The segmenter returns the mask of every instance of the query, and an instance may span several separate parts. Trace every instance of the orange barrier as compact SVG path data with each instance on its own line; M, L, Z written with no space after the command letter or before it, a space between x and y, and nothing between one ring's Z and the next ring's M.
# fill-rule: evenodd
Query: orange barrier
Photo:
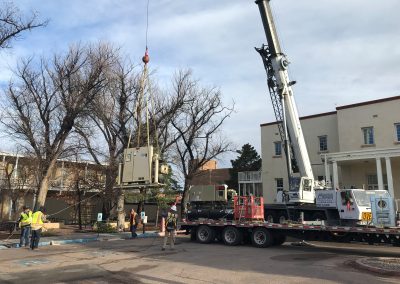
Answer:
M241 219L250 220L257 220L264 219L264 212L263 197L247 196L234 196L234 216L235 220L243 220Z

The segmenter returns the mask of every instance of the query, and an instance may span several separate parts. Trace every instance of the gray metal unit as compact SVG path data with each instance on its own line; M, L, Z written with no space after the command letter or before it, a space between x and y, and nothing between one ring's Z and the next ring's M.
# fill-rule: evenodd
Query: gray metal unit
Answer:
M124 163L122 179L122 183L152 183L152 167L153 151L153 147L152 146L148 147L128 148L124 150Z
M227 186L225 185L193 185L195 186L191 186L189 193L189 200L190 202L195 201L227 201Z
M373 226L392 227L396 227L396 214L394 204L394 199L389 196L371 196L371 205L373 221Z

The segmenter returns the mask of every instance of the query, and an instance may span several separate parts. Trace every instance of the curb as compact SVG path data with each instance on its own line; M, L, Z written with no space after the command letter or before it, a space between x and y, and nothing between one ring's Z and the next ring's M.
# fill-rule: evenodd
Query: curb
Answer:
M99 236L93 237L73 239L56 240L48 240L39 242L38 246L43 247L41 246L57 245L72 244L81 243L85 243L97 241L123 240L131 239L130 237L126 236L121 236L109 234L102 235L100 234ZM160 234L155 232L148 232L150 233L139 234L138 233L137 238L155 238L160 237ZM8 246L2 245L0 245L0 250L2 249L15 248L20 248L19 243L13 243Z

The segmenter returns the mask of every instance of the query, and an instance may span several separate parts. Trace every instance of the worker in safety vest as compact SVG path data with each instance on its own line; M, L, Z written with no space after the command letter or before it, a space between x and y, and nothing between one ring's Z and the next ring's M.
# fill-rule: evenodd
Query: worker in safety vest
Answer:
M46 211L44 207L40 207L40 209L33 213L32 218L32 222L31 226L32 228L31 245L31 249L37 249L39 243L40 237L42 230L44 221L46 221L46 214L45 216Z
M170 243L170 248L174 250L175 236L175 235L177 227L177 210L176 205L172 205L170 209L169 210L166 220L166 228L162 250L164 251L166 247L168 239L169 239Z
M28 206L23 206L23 212L22 212L18 221L19 225L21 229L20 242L20 247L24 246L27 247L29 246L29 238L31 229L32 217L32 212Z

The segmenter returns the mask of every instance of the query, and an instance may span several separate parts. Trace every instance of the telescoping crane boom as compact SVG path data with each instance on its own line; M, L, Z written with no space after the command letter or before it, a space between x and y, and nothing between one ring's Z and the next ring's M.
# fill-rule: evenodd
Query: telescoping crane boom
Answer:
M284 147L288 172L289 184L289 203L313 203L315 198L314 185L314 177L309 156L307 150L305 141L293 93L292 85L296 82L289 81L288 70L289 61L281 49L272 14L269 2L271 0L256 0L255 2L259 8L267 41L267 45L257 49L263 60L265 68L267 72L269 90ZM293 173L298 170L300 177L295 177Z
M235 246L240 244L247 238L257 247L264 247L283 244L287 236L305 240L357 242L400 245L400 231L398 215L393 198L384 190L344 189L330 189L314 184L313 174L292 91L287 69L289 62L281 50L274 24L268 0L255 0L260 10L268 45L257 49L263 60L267 74L269 90L281 137L285 144L290 185L289 190L289 197L290 207L285 203L280 202L273 204L263 203L263 197L245 196L235 196L233 211L229 219L228 214L214 216L210 214L199 216L204 213L200 203L195 209L197 213L182 221L181 228L191 235L191 239L205 244L221 239L226 245ZM204 192L199 189L194 195L199 197ZM300 175L295 178L296 167ZM211 193L213 200L216 196Z

